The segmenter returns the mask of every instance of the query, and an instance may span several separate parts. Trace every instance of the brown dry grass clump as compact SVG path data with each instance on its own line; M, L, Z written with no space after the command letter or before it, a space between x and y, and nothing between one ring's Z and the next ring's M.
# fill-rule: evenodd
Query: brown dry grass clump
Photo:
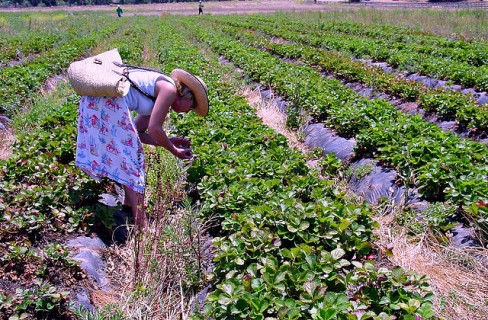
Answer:
M129 319L152 319L156 320L187 319L200 292L212 258L210 254L211 240L206 236L208 224L203 224L196 218L196 210L189 203L183 201L186 197L184 168L180 167L181 162L177 161L162 151L153 149L146 153L149 166L152 172L148 177L148 185L146 199L151 199L146 205L150 217L147 226L138 234L132 234L124 247L111 246L106 254L107 269L114 291L92 294L92 299L99 309L105 306L115 305ZM117 295L112 294L116 291Z
M271 99L264 99L258 89L253 89L248 86L242 88L240 94L246 98L249 103L257 112L258 117L261 118L264 124L274 129L278 133L286 137L291 148L296 148L303 152L309 152L308 148L302 143L299 140L299 133L288 129L286 126L287 115L280 111L275 100Z
M378 245L382 248L389 248L393 254L388 258L394 264L427 276L431 278L429 282L437 298L435 308L439 315L448 319L466 320L471 319L485 319L488 314L488 268L485 262L488 261L488 250L481 248L464 249L441 245L437 240L435 236L428 232L413 237L407 236L408 230L397 225L394 221L394 213L378 218L381 227L378 231L379 238Z
M128 318L161 319L186 319L190 313L201 288L200 284L204 278L205 265L209 260L202 248L209 240L204 236L205 228L194 221L187 221L188 209L183 209L170 213L162 213L138 235L132 237L125 247L111 247L107 255L111 282L118 294L111 292L95 292L92 299L98 308L116 304ZM189 223L193 226L192 235L188 235Z

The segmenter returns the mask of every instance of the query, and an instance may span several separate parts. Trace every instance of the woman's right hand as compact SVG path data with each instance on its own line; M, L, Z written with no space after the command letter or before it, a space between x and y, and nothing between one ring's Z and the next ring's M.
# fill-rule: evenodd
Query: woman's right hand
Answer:
M190 148L177 148L176 146L175 150L177 151L173 154L180 159L185 160L189 160L193 158L192 149Z

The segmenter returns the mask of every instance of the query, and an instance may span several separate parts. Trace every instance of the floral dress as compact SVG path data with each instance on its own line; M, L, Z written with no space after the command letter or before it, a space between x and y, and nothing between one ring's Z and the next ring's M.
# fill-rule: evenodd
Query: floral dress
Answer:
M139 193L143 193L145 186L145 173L143 148L126 102L124 98L112 97L93 97L83 96L80 102L78 125L78 132L76 152L76 166L96 180L106 177L124 185Z

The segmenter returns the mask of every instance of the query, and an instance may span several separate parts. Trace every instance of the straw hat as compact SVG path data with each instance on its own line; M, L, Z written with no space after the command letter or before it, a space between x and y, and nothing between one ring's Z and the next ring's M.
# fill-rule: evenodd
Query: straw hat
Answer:
M175 80L179 81L190 89L193 94L194 98L196 102L195 113L200 116L205 116L208 114L209 110L208 92L207 87L204 81L200 78L184 70L180 69L174 69L171 73L170 77Z

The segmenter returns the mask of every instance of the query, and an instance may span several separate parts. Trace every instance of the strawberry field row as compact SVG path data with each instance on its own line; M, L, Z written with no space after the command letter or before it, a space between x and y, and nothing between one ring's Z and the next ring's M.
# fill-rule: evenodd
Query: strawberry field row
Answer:
M218 26L229 34L238 34L240 38L244 38L253 45L286 58L299 59L310 65L319 67L323 70L333 73L344 80L353 81L359 81L377 90L383 91L409 101L419 101L420 105L428 112L437 114L441 118L445 120L456 120L459 124L459 129L470 128L475 132L488 131L488 105L478 105L472 97L458 92L442 89L432 89L424 88L422 84L401 78L385 72L380 67L373 67L359 61L354 61L340 53L299 44L275 43L259 34L255 34L248 29L226 26Z
M428 123L418 116L405 115L383 100L369 100L362 97L336 80L324 78L320 73L308 67L288 64L273 56L235 40L208 24L199 33L199 37L219 53L231 60L255 81L276 89L278 93L292 102L291 118L305 110L319 121L323 121L336 129L339 134L348 137L355 136L357 143L356 152L357 156L373 155L377 159L385 163L393 164L399 171L403 177L416 177L403 182L419 187L425 197L439 201L447 199L461 206L482 224L486 223L485 207L476 203L484 203L488 194L487 169L488 150L486 146L461 138L448 132L443 132L433 124Z
M410 28L388 25L379 25L369 24L347 21L327 21L326 18L318 18L302 16L298 18L285 13L283 16L279 15L274 20L286 20L288 25L294 25L294 30L304 30L315 35L322 35L325 33L330 33L341 36L373 40L375 44L382 45L386 45L397 50L406 50L438 57L448 58L460 62L465 62L474 66L480 66L488 64L488 43L474 39L467 39L465 40L443 37L422 31L415 30ZM270 22L268 17L264 18L256 15L258 23L266 22Z
M358 37L331 34L318 31L315 33L292 23L288 20L280 20L279 18L263 20L259 18L249 17L239 19L239 25L251 28L257 28L269 34L287 38L293 41L300 42L324 49L335 50L349 54L357 58L371 58L377 61L385 61L401 70L407 70L411 72L418 72L435 78L451 80L467 87L474 87L481 90L488 90L488 65L484 64L478 67L470 65L464 62L457 61L450 57L443 58L433 56L415 51L414 48L401 50L394 48L388 43L376 43L375 41Z
M32 54L39 53L52 47L53 45L62 41L62 36L56 32L51 32L53 33L30 35L24 34L8 39L0 39L0 66L4 66L13 60L17 60Z
M113 220L111 211L98 203L99 195L107 191L108 185L105 181L97 182L80 171L74 164L76 139L76 132L79 97L67 90L65 99L52 105L48 116L17 136L13 146L14 152L7 161L0 161L0 223L2 227L0 233L0 269L4 283L9 285L0 291L0 317L4 318L29 315L36 318L63 319L71 319L68 298L69 290L78 284L72 282L74 277L81 281L82 273L79 266L69 258L69 251L61 243L45 243L81 231L91 231L94 225L108 233ZM153 27L151 20L133 18L124 20L123 36L107 38L97 38L92 34L82 35L76 44L103 46L97 50L107 50L119 46L125 62L140 64L146 33L141 31ZM53 60L46 61L47 68L64 70L70 62L85 52L79 52L76 56L62 57L67 61L58 67ZM113 34L112 26L100 30L100 36ZM69 296L73 298L77 296L73 291ZM16 292L7 288L17 288Z
M58 74L65 70L73 60L82 56L92 47L98 42L107 37L116 34L118 26L113 23L105 25L93 26L96 31L74 39L54 49L47 51L25 65L18 65L11 67L0 68L0 113L5 113L9 115L14 112L22 110L23 106L31 102L31 96L34 92L38 92L44 82L49 76Z
M24 29L12 35L4 35L0 36L0 67L10 64L23 63L23 59L33 59L35 54L43 54L49 50L56 50L67 42L71 41L75 38L80 38L98 28L106 18L90 16L77 16L76 19L70 18L66 15L63 15L59 24L51 22L40 27L36 25L24 26ZM22 15L17 18L23 20L27 19L26 15ZM84 28L79 27L84 24Z
M203 216L217 218L221 223L220 237L215 240L215 269L211 276L213 289L204 306L201 314L194 315L195 319L217 319L232 318L263 319L270 317L285 319L307 319L352 318L360 309L364 310L363 320L376 315L421 315L426 318L431 317L429 296L419 290L426 279L407 274L401 269L376 269L373 263L364 259L370 251L373 223L367 206L350 203L331 180L320 180L306 165L306 160L302 154L289 148L286 140L262 124L243 97L236 94L237 86L229 77L230 71L223 70L217 56L207 53L204 57L198 47L188 45L187 32L199 33L200 26L195 20L167 17L164 22L172 25L164 25L165 34L171 34L161 46L161 51L168 60L163 66L167 71L173 66L183 67L202 76L209 85L211 112L205 120L188 116L178 118L176 124L177 130L192 140L197 157L188 171L189 182L196 183ZM414 287L405 286L406 281L414 281Z

